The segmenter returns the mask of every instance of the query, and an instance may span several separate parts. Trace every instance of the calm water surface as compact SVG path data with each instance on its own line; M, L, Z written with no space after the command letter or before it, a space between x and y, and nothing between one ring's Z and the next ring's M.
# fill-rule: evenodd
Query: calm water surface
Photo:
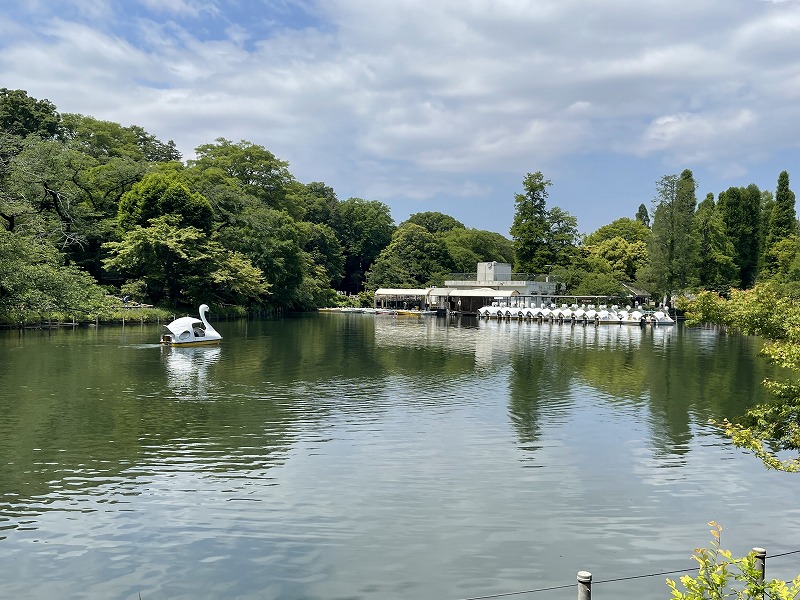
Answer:
M219 348L167 349L153 343L161 333L155 325L0 334L0 598L223 599L436 599L449 600L566 585L565 589L514 596L524 598L575 598L575 572L589 569L597 582L690 567L693 548L708 544L708 520L723 524L723 545L741 553L763 544L771 555L800 549L800 476L766 471L756 459L736 449L707 425L708 419L736 415L764 396L760 381L773 374L754 339L683 328L580 327L337 314L321 314L275 321L221 322L217 327L225 338ZM594 585L594 598L669 598L663 576ZM768 560L768 576L787 578L800 572L800 554Z

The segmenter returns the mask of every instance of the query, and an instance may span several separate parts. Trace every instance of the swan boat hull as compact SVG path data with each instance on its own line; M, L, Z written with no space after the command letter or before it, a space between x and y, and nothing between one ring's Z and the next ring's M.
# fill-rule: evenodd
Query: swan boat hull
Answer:
M222 337L208 322L206 317L209 307L204 304L199 307L199 318L189 317L181 317L164 326L169 332L162 335L159 343L166 346L178 346L182 347L215 345L220 343Z

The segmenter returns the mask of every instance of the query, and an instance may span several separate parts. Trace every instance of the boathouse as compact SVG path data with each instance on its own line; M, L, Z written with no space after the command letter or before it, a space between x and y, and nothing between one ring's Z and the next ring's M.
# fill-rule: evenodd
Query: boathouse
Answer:
M489 262L477 263L477 272L451 274L443 287L434 287L419 289L384 288L376 290L374 300L375 308L389 307L396 308L404 305L408 307L466 314L477 314L478 308L495 303L512 306L531 307L552 302L558 291L558 284L547 275L540 275L512 273L511 265L507 263Z

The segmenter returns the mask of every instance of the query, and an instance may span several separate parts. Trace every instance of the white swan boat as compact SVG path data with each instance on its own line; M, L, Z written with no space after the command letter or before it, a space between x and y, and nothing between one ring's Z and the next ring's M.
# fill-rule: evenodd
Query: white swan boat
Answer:
M161 336L160 344L170 346L193 346L218 344L223 337L208 323L206 315L210 309L205 303L199 306L199 319L192 317L181 317L164 326L170 331Z

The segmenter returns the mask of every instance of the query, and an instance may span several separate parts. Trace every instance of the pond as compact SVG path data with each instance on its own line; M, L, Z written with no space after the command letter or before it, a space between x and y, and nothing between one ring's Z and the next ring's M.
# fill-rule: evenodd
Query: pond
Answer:
M172 349L157 345L161 330L156 324L0 333L0 596L5 598L332 599L379 598L455 600L528 591L513 598L575 598L577 570L593 572L595 600L670 597L662 573L693 568L691 552L710 541L708 521L723 525L722 545L741 555L756 545L768 550L767 576L789 578L797 574L800 531L800 476L767 471L756 458L735 448L707 421L734 416L765 397L762 380L777 373L759 353L759 340L707 329L676 327L581 326L382 315L320 313L285 319L213 323L224 337L220 347Z

